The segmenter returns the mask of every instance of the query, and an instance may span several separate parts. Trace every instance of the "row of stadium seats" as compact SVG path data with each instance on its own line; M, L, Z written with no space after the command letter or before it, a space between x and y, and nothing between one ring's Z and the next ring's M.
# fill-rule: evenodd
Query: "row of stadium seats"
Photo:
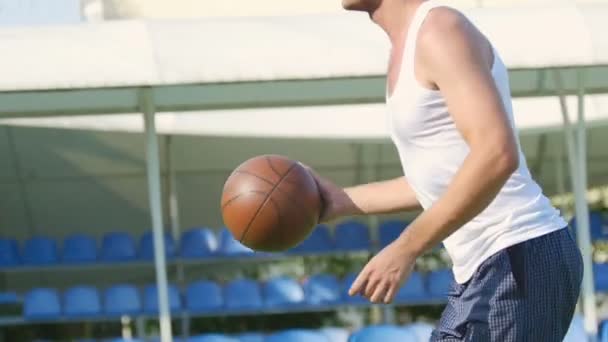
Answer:
M151 232L144 233L137 243L135 238L126 232L113 232L103 235L100 248L94 238L85 234L74 234L65 238L60 249L56 240L47 237L37 236L26 240L20 249L17 240L5 238L0 240L0 267L13 267L21 265L44 266L62 263L69 264L104 262L120 262L140 260L152 260L154 255L153 236ZM218 236L209 228L192 228L182 234L178 245L167 232L164 237L166 254L170 258L178 257L186 259L249 254L254 253L235 240L226 229L222 229ZM353 220L337 224L334 235L326 225L319 225L306 240L289 252L296 253L309 253L367 251L373 249L369 228L364 224ZM407 223L403 221L384 221L379 228L379 246L383 247L395 239L403 230Z
M297 329L282 331L269 334L257 333L247 333L236 335L210 334L206 334L183 338L174 337L174 342L369 342L375 342L379 341L388 342L428 342L433 328L430 324L424 323L414 323L404 326L384 325L372 326L363 328L353 333L346 329L334 327L323 328L316 330L311 330ZM159 338L147 339L124 339L118 338L116 339L103 340L99 342L158 342ZM96 342L96 340L90 339L82 339L77 342ZM39 339L37 342L46 342Z
M351 274L340 280L330 274L317 274L306 279L301 283L290 277L276 277L262 283L249 279L238 279L224 285L204 280L191 283L185 287L183 293L176 285L170 285L169 290L170 309L174 312L187 312L193 315L217 315L256 312L311 311L321 310L343 305L368 304L367 300L362 297L349 297L347 292L357 274ZM24 315L25 320L46 320L112 317L123 315L154 315L158 313L157 290L155 285L145 286L141 294L138 288L132 285L120 284L105 289L101 295L96 287L86 286L71 287L61 295L57 290L48 288L37 288L26 293L23 299ZM452 272L448 270L429 272L427 276L415 271L396 296L396 303L404 305L445 302L452 279Z
M368 326L351 333L348 329L331 327L314 330L295 329L268 334L256 333L246 333L238 335L207 334L194 336L187 338L174 338L174 342L303 342L422 342L428 342L434 329L432 325L420 322L403 326L387 325ZM563 342L579 342L587 339L581 315L576 315L573 320ZM98 342L158 342L159 338L147 339L119 339L102 340ZM605 321L600 328L599 342L608 342L608 325ZM88 339L77 342L97 342L96 340ZM48 342L46 341L35 341L39 342Z

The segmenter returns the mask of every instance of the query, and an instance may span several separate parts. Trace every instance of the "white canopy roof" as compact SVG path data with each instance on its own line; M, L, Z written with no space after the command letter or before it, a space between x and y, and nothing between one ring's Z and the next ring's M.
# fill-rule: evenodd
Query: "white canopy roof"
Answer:
M254 18L215 18L174 21L124 21L41 28L5 28L0 30L0 40L3 46L0 67L0 91L46 89L87 88L177 84L347 77L379 75L385 72L388 43L380 29L370 23L366 15L345 14ZM495 43L510 69L599 64L608 64L608 20L608 5L572 6L562 7L530 7L507 9L474 9L466 12Z

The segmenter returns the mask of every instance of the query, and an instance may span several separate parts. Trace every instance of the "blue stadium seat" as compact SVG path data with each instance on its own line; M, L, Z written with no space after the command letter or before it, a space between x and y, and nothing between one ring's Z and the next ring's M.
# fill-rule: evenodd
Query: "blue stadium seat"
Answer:
M588 340L585 330L584 325L584 320L582 316L578 314L575 314L568 330L564 338L563 342L579 342ZM602 342L604 340L599 340Z
M251 249L245 246L235 239L231 233L226 228L222 228L220 232L220 240L219 253L223 256L237 256L252 255L255 253Z
M357 273L348 273L344 278L342 282L342 289L341 298L342 302L350 304L369 304L369 301L364 297L359 295L353 296L349 296L348 292L354 281L358 275Z
M336 250L343 251L369 251L371 248L371 242L369 229L365 224L355 221L346 221L336 225L334 241L335 239Z
M119 338L115 338L113 339L112 339L104 341L105 342L144 342L143 340L137 339L127 339Z
M238 279L227 284L224 289L224 297L225 307L230 310L258 310L263 308L263 304L261 292L259 284L255 281L248 279Z
M132 236L125 232L112 232L104 235L103 237L101 251L101 260L108 262L120 262L131 261L136 258L136 251L135 242Z
M305 299L302 287L296 280L288 277L276 277L268 280L264 285L263 290L263 294L266 307L271 308L276 308L295 307L303 305Z
M21 262L19 252L18 242L14 239L10 239L0 238L0 268L18 266Z
M430 324L421 322L419 323L413 323L406 326L406 329L410 332L416 336L416 341L428 341L431 339L431 335L434 329L434 326Z
M224 304L221 287L216 283L209 281L198 281L188 285L185 295L186 301L186 307L189 312L197 313L208 312L212 312L220 310L223 308Z
M105 313L112 316L119 315L137 314L141 312L141 299L138 290L134 286L125 284L123 285L116 285L109 288L105 291L104 298L104 303Z
M25 295L23 312L25 318L30 320L43 319L51 319L61 317L61 308L59 296L56 290L47 288L38 288L30 291Z
M216 253L218 246L217 238L213 231L207 228L193 228L183 232L180 241L180 256L184 258L199 258L211 256Z
M146 260L154 260L154 250L153 235L152 231L148 231L141 236L139 244L139 258ZM175 243L173 238L169 232L164 232L163 236L164 238L165 256L169 259L174 258L176 250Z
M404 328L386 325L384 326L372 326L361 329L352 335L349 342L376 342L380 341L385 342L418 342L416 335Z
M325 225L318 225L305 240L289 251L291 253L305 254L331 252L334 248L334 243L330 233L329 228Z
M58 261L58 254L57 243L53 240L47 237L37 236L26 240L23 250L23 263L29 265L35 265L39 266L56 264Z
M428 292L430 297L435 300L446 300L451 287L454 282L454 278L453 273L450 269L441 269L430 272L427 277L428 288Z
M19 296L14 292L0 292L0 305L7 304L18 304L19 302Z
M323 328L318 331L328 338L329 342L348 342L349 337L350 333L347 329L343 328L333 327L326 327L328 328Z
M408 222L399 220L389 220L382 222L379 226L379 239L380 247L383 248L393 242L396 238L400 236L400 235L408 224Z
M305 295L306 303L309 305L322 305L338 303L341 298L340 284L335 276L328 274L318 274L312 276L307 279L303 286Z
M91 236L83 234L74 234L65 238L63 243L62 260L63 263L89 263L97 261L97 247L96 240Z
M263 334L259 333L246 333L238 335L238 340L241 342L263 342L265 341L265 337Z
M608 264L604 263L600 264L597 263L593 265L593 269L595 286L595 290L599 292L608 292Z
M143 292L144 312L151 314L156 314L159 312L158 299L158 292L156 284L150 284L145 287ZM171 312L179 312L182 308L182 301L180 292L178 288L173 284L169 284L168 291L169 300L169 304Z
M315 331L303 330L297 329L279 332L268 336L265 342L287 342L285 341L294 342L331 342L323 333Z
M88 286L77 286L69 289L64 292L63 300L64 306L64 312L67 317L78 318L86 316L96 316L101 314L101 306L99 294L96 288Z
M608 321L604 320L600 325L600 328L598 333L599 341L600 342L608 342Z
M189 338L187 341L190 342L241 342L236 338L218 334L206 334L204 335L194 336Z
M603 240L608 240L608 228L602 212L596 211L590 211L589 216L590 233L592 241ZM576 218L572 218L570 222L574 236L576 236Z
M419 302L427 296L424 284L424 280L422 276L419 272L412 272L410 276L404 284L400 289L396 295L396 303L404 303Z

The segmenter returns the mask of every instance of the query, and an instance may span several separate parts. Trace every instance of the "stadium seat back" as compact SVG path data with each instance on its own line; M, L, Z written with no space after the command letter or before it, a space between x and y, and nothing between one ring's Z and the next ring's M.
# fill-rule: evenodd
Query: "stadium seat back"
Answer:
M136 251L135 242L132 236L125 232L112 232L104 235L102 242L102 247L101 254L102 260L109 262L114 262L131 261L135 259L137 254Z
M88 286L76 286L78 287L73 287L65 291L64 296L64 312L66 316L73 317L93 316L101 314L101 305L98 291L96 288Z
M383 222L379 226L379 239L380 247L382 248L388 245L398 238L408 224L408 223L404 221L398 220L388 220Z
M153 231L147 231L141 236L139 244L139 258L146 260L154 260L154 246ZM175 255L176 246L175 248L175 242L173 238L169 232L164 232L163 235L165 254L166 258L173 258Z
M104 297L105 314L112 315L135 314L140 313L142 308L140 295L138 289L131 285L116 285L106 289Z
M183 233L180 240L180 255L184 258L198 258L211 256L218 250L218 243L217 238L213 231L207 228L192 228Z
M310 305L330 304L339 302L341 294L339 282L335 276L328 274L319 274L309 277L303 286L306 302Z
M335 234L335 240L336 250L345 251L369 251L371 248L371 241L369 229L365 224L355 221L346 221L348 222L343 222L336 225Z
M209 312L218 310L224 307L224 303L222 289L218 284L210 281L197 281L187 286L185 295L186 297L186 303L188 311L193 312Z
M24 317L27 319L53 319L61 316L61 306L59 296L56 290L47 288L38 288L30 291L25 295L24 302Z
M57 244L54 239L38 236L26 240L23 251L23 258L24 264L31 265L50 265L58 263L58 251Z
M335 246L328 227L325 225L318 225L311 233L307 238L298 245L289 251L295 253L301 253L305 254L330 252L334 250Z
M289 330L287 331L279 332L268 336L265 342L287 342L285 341L294 342L332 342L322 333L317 331L301 330Z
M84 263L95 262L97 259L97 245L95 239L89 235L81 234L74 234L65 238L63 245L62 260L65 263Z
M268 280L264 285L263 289L263 293L265 301L265 305L270 308L277 307L300 305L304 303L304 292L300 284L293 279L288 277L277 277Z
M393 326L371 326L362 329L355 333L350 337L349 342L379 342L377 341L386 342L418 342L416 335L404 328Z
M20 256L18 242L14 239L0 238L0 268L5 267L11 267L19 265L21 262L21 258Z
M245 309L253 310L262 308L263 304L261 292L259 284L253 280L245 279L238 279L227 284L224 290L225 297L224 298L226 308L234 310L247 310Z
M150 284L145 287L143 295L144 303L144 312L151 314L155 314L159 312L158 297L158 287L154 284ZM169 284L168 289L169 302L170 310L173 312L177 312L181 310L182 306L182 301L180 292L178 288L173 284Z

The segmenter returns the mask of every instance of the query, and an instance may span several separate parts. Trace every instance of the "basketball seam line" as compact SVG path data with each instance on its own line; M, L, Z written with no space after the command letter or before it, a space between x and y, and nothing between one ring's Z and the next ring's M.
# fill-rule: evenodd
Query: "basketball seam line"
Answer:
M252 173L248 171L237 170L235 173L239 173L247 175L258 179L274 187L274 183L267 179L256 174ZM287 197L289 203L298 207L302 204L293 197L288 194L280 189L276 188L278 189L272 189L280 192ZM231 201L237 198L233 198L229 200L229 202ZM239 198L240 195L235 196ZM276 172L276 170L273 171Z
M266 192L265 192L261 190L248 190L250 191L243 192L236 195L228 200L221 206L221 210L223 211L226 206L235 200L241 197L242 196L252 193L266 195Z
M243 242L252 224L255 220L263 208L269 200L271 195L274 191L283 181L289 174L298 164L297 163L293 163L289 168L287 171L273 187L268 193L266 197L262 203L258 208L252 219L250 221L244 231L239 241L241 243Z

